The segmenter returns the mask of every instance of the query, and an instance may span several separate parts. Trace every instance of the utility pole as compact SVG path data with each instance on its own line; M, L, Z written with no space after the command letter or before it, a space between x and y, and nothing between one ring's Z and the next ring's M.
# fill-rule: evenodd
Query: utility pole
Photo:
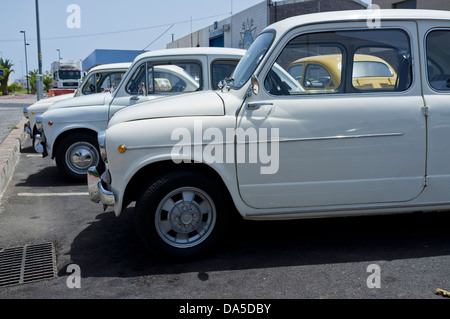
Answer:
M29 45L26 41L26 33L25 31L21 31L19 32L24 34L24 40L25 56L26 72L27 89L27 94L29 94L29 84L28 73L27 56L27 45Z
M36 21L37 35L38 57L38 75L36 75L36 82L37 96L37 100L39 100L43 98L43 85L42 64L42 59L40 35L39 15L39 11L38 0L35 0L36 12Z

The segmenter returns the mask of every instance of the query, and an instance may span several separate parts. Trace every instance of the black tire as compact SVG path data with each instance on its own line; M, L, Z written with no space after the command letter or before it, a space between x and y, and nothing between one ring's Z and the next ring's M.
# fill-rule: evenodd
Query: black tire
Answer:
M201 172L188 170L175 170L161 175L152 180L146 187L136 202L135 211L135 219L136 231L149 250L158 258L162 256L171 261L179 262L196 259L208 253L213 249L219 247L221 243L229 224L230 215L229 208L229 196L226 196L226 190L214 179L210 178Z
M95 165L99 171L104 171L104 164L101 158L96 135L84 132L76 132L65 137L60 141L56 150L55 149L56 164L60 171L68 178L75 181L86 181L88 168Z

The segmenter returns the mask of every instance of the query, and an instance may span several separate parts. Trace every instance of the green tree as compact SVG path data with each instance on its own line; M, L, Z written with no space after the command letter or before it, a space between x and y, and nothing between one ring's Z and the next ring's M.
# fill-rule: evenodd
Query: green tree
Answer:
M4 76L0 75L0 91L1 89L3 95L8 95L8 82L10 74L15 71L12 69L13 65L11 61L12 60L0 58L0 67L3 71L3 75Z
M13 93L21 91L23 88L22 86L16 83L12 83L8 88L9 93L10 92L12 91Z
M38 74L38 70L33 70L28 72L27 79L28 77L31 93L31 94L35 94L36 92L36 75Z
M44 87L45 92L48 92L50 88L51 89L53 82L52 77L49 71L46 71L46 73L43 77L43 81Z

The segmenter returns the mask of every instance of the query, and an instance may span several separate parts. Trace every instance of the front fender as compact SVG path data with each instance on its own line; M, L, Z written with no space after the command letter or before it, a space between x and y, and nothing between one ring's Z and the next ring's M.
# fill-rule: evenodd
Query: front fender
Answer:
M233 199L239 199L234 158L229 162L227 161L225 148L227 144L225 140L222 144L218 139L221 131L225 139L228 128L233 133L235 120L233 116L207 116L205 117L170 118L145 120L119 123L107 129L105 139L108 161L108 168L110 172L111 180L108 190L113 192L115 196L115 203L114 210L116 215L120 214L123 208L124 198L127 188L135 176L149 180L152 176L141 176L143 171L163 162L170 162L172 167L179 163L190 163L194 165L206 165L220 177ZM206 148L223 147L223 157L215 157L213 150ZM192 152L179 152L182 147L192 147ZM193 139L189 142L186 136L179 138L183 131ZM122 145L126 147L126 152L120 153L117 149ZM234 148L233 137L228 140L231 144L231 148ZM205 129L203 134L199 128L200 123ZM216 133L214 137L210 133ZM215 131L207 130L214 128Z
M54 147L58 139L64 134L69 131L82 130L90 130L98 133L98 132L106 129L108 122L107 116L108 112L106 106L99 106L79 107L72 109L59 109L49 110L42 115L43 133L45 137L47 150L50 155L53 159L55 151Z

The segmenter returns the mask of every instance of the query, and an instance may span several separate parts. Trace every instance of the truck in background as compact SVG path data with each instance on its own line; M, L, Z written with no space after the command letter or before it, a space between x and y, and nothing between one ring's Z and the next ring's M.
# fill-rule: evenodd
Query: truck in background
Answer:
M51 64L51 70L53 82L53 88L60 89L77 89L80 85L82 81L81 66L80 61L74 60L59 60L61 61L56 61Z

